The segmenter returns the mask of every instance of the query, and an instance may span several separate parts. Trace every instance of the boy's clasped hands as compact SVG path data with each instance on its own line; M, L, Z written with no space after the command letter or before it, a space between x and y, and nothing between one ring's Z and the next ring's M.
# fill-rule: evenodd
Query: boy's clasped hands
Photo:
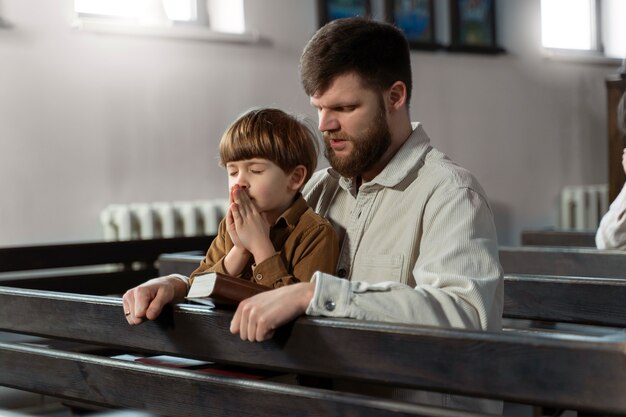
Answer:
M238 257L238 267L228 271L231 275L238 275L250 258L253 255L256 265L272 256L276 252L270 239L270 224L265 213L260 212L248 193L247 189L235 183L230 191L230 204L226 218L226 224L229 235L235 246L229 255L234 257ZM226 265L230 264L227 260Z

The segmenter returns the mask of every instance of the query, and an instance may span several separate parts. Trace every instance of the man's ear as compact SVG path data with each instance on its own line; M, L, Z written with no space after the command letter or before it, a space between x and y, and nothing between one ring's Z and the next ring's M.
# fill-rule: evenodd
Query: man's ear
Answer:
M407 96L407 89L405 83L401 81L397 81L389 88L389 100L388 104L390 108L397 110L401 108L405 105Z
M299 165L294 168L290 174L289 188L294 191L298 191L303 186L307 173L307 168L303 165Z

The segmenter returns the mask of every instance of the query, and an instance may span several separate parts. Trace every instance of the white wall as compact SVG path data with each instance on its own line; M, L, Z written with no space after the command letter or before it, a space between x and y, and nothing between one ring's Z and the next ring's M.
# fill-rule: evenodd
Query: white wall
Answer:
M226 179L216 160L216 147L222 131L238 114L252 106L277 106L316 118L299 84L297 67L301 50L316 28L316 0L247 0L247 23L268 41L260 45L244 45L93 34L71 30L73 0L0 0L0 14L15 26L12 30L0 30L0 246L93 240L101 237L98 214L108 203L166 201L220 197L226 196ZM539 0L503 0L498 3L500 43L509 53L498 57L460 54L413 52L414 90L412 118L423 122L435 145L478 176L493 203L501 244L516 244L521 229L557 225L558 193L563 186L607 182L605 77L613 72L615 67L545 60L539 54Z

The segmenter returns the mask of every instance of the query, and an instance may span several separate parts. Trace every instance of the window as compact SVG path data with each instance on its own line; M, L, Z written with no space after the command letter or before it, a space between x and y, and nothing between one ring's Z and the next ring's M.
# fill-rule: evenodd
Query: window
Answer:
M626 21L626 2L622 0L541 0L541 12L542 46L548 50L560 50L561 52L578 53L615 58L623 58L626 54L626 25L622 22Z
M202 38L219 40L250 41L258 40L258 36L246 31L243 0L74 0L74 8L77 18L76 27L89 30L130 34L138 34L175 37Z
M542 29L542 45L547 48L582 50L597 50L598 46L596 32L596 23L595 0L541 0L541 7Z

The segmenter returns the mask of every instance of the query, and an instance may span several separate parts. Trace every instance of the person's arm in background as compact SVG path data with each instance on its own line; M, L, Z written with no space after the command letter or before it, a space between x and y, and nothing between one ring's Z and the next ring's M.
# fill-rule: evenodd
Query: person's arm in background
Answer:
M626 249L626 183L616 198L611 204L608 212L602 218L595 237L596 243L598 249ZM626 148L622 157L622 162L623 168L626 174Z

